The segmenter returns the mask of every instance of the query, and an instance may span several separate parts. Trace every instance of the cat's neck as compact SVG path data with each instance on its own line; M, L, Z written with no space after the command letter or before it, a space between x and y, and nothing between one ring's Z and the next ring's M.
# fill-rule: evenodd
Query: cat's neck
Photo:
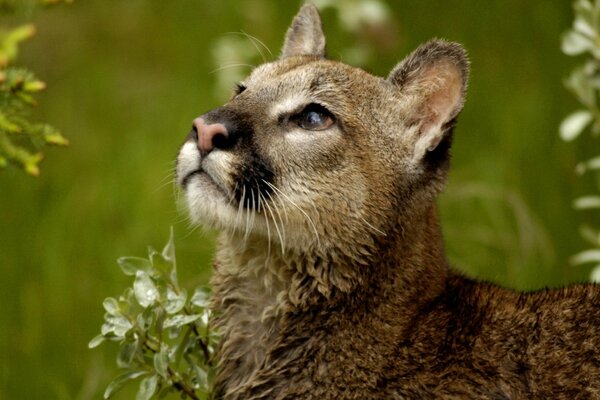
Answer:
M218 290L222 285L229 293L237 292L240 301L246 300L264 306L264 313L287 311L297 311L307 307L333 305L338 301L347 302L349 296L357 300L365 296L371 299L381 297L387 302L422 304L437 296L443 290L448 273L436 208L433 204L419 213L400 217L395 228L375 239L371 248L333 249L327 251L299 252L271 244L261 237L246 237L224 234L220 237L217 255L215 284ZM402 221L410 221L409 225Z
M212 283L214 290L213 306L217 312L216 324L222 335L220 354L221 365L217 379L220 386L227 382L229 392L241 390L261 373L275 348L291 346L285 338L305 336L307 332L336 330L335 324L351 323L361 316L384 324L389 340L400 337L423 307L445 289L447 270L435 207L431 207L416 218L413 214L410 226L400 225L378 239L376 252L355 249L361 254L344 258L342 251L331 255L301 253L283 251L259 238L245 238L222 234L220 238ZM366 323L365 329L375 329L376 324ZM336 317L322 319L316 315ZM381 333L373 332L373 337L379 337Z

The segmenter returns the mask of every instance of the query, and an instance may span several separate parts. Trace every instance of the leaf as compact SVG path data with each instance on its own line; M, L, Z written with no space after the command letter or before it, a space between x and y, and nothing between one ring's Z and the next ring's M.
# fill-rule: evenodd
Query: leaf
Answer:
M98 347L99 345L105 341L105 337L101 334L102 335L98 335L91 340L88 344L88 348L91 349Z
M209 389L209 380L207 371L198 365L194 363L193 366L194 372L196 376L194 380L201 390L206 391Z
M210 296L207 289L203 288L197 288L194 293L191 299L191 303L196 306L204 309L208 307L210 302Z
M70 141L64 137L54 128L46 124L42 129L42 135L46 143L53 145L62 146L68 146Z
M578 163L576 167L576 172L581 175L590 170L600 170L600 156L599 156L588 160L587 161Z
M107 297L103 302L103 306L107 313L111 315L119 315L120 313L119 305L116 299L115 299L111 297Z
M594 79L590 82L590 76L595 76L596 64L592 62L584 65L573 70L565 82L565 86L570 89L585 106L589 108L595 107L595 92L592 86Z
M187 297L187 293L185 290L181 290L179 294L172 289L167 287L167 300L165 306L165 310L170 314L174 314L180 311L185 305Z
M173 226L171 226L170 229L170 234L169 239L167 243L163 249L161 254L162 256L165 260L174 264L175 262L175 254L174 237L174 233Z
M588 196L585 196L575 199L574 204L574 208L577 209L587 209L600 208L600 196L592 195Z
M589 111L585 110L580 110L571 114L563 120L561 124L559 129L561 138L566 141L571 141L575 139L592 120L592 115Z
M7 131L5 132L15 133L19 133L22 131L21 127L16 124L8 119L8 118L4 113L0 113L0 129Z
M591 281L596 283L600 283L600 264L599 264L593 268L590 274L590 279Z
M579 253L571 257L570 260L571 263L576 265L588 263L593 262L600 262L600 249L591 249Z
M46 85L44 82L37 80L32 80L34 81L29 81L25 82L23 86L23 90L30 92L38 92L43 90L46 89Z
M574 30L590 38L593 38L597 35L591 22L593 18L585 18L581 15L577 15L574 21L573 26Z
M37 164L43 159L43 154L41 153L37 153L29 156L24 160L22 160L24 169L25 169L25 172L33 176L39 176L40 170L39 172L39 168Z
M145 378L140 382L140 386L136 396L136 400L149 400L153 396L156 391L158 382L158 375L154 375Z
M132 343L125 343L122 345L117 357L117 365L121 368L127 368L131 367L136 352L138 348L137 341Z
M144 307L148 307L156 303L159 299L159 292L156 286L153 281L147 273L139 269L136 273L136 278L134 282L134 293L137 300L140 305Z
M154 361L154 366L159 375L163 377L163 378L167 378L168 372L169 361L168 352L168 345L163 344L160 351L154 354L153 363Z
M143 258L137 257L120 257L117 261L122 270L125 275L131 276L136 275L138 270L146 271L147 272L151 270L152 266L149 260Z
M579 229L580 234L584 240L588 241L592 246L596 246L600 247L600 231L597 231L591 227L587 225L582 225Z
M128 382L149 373L145 371L134 371L132 372L128 372L118 376L109 384L104 393L104 399L108 399L114 394L121 389Z
M587 51L593 51L594 47L594 42L588 37L577 31L570 30L565 33L562 37L561 48L564 53L572 56L581 54Z
M101 332L104 336L111 332L119 337L124 337L127 333L133 326L131 322L124 316L120 315L112 316L114 315L107 314L105 317L106 323L102 327Z
M203 316L200 314L195 314L191 315L176 315L166 319L164 323L164 328L176 327L180 327L194 322Z

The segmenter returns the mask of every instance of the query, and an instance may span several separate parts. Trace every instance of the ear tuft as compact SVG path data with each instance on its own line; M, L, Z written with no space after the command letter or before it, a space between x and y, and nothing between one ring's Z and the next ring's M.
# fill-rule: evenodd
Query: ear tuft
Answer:
M282 52L281 58L303 55L318 56L316 57L326 58L326 43L318 10L313 4L307 2L300 10L293 20L287 32Z
M459 44L437 39L423 45L418 48L395 67L388 77L388 81L395 85L407 102L409 120L419 126L419 132L415 144L415 158L422 159L428 151L433 151L444 138L444 134L448 131L448 127L460 112L464 104L469 68L469 63L464 48Z

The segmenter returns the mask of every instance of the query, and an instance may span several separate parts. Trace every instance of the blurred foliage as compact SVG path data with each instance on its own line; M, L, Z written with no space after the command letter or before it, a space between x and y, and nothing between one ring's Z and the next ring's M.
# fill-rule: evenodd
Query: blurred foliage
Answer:
M574 202L574 208L598 214L600 210L600 156L598 142L600 135L600 108L598 103L600 88L600 0L575 0L574 5L575 17L572 28L563 35L562 42L562 51L566 54L572 56L584 55L585 59L571 73L565 84L584 108L572 113L564 119L560 126L560 134L564 141L571 141L579 137L585 131L589 132L596 144L595 148L596 152L593 157L577 164L576 170L579 175L592 174L596 184L594 193L578 197ZM592 247L573 256L571 262L577 265L590 263L594 265L591 276L594 281L600 282L600 227L585 223L580 226L581 235Z
M104 398L109 399L128 382L141 378L136 400L146 400L156 395L161 398L172 392L178 392L182 397L197 400L210 398L214 373L214 350L217 344L217 336L210 328L210 312L208 308L208 290L196 287L191 297L178 283L173 232L168 243L160 253L150 247L147 259L135 257L121 257L118 262L124 274L135 277L134 284L117 299L110 297L104 300L103 305L106 312L100 335L96 336L88 345L92 349L106 340L120 342L120 348L116 365L127 370L112 381L105 390Z
M45 83L39 80L29 70L14 66L18 53L18 48L20 43L31 38L37 32L32 24L25 24L18 27L0 32L0 168L6 167L9 163L18 165L27 173L34 176L39 175L39 164L43 157L41 150L46 144L66 146L68 142L56 129L47 124L33 122L29 119L32 107L36 105L34 94L46 88ZM22 1L1 1L0 6L0 12L14 12L20 7L27 5Z
M0 399L98 399L111 379L120 372L114 361L119 351L116 345L103 345L102 351L90 351L86 344L96 333L104 311L98 306L108 294L119 293L131 283L113 261L122 254L143 254L148 243L163 243L165 228L173 224L177 247L179 280L192 295L192 289L207 283L213 249L213 233L191 228L184 213L177 209L178 195L172 182L173 160L195 117L226 101L239 76L246 76L254 65L277 58L284 34L301 1L186 0L166 2L142 0L85 0L65 6L37 7L0 17L0 26L15 27L34 23L39 34L19 50L19 62L48 81L49 90L34 93L39 106L31 110L31 120L50 121L67 133L71 143L68 151L47 147L40 179L25 179L16 167L0 172L0 355ZM588 279L592 265L569 267L568 258L582 248L577 226L583 222L596 226L591 215L571 209L572 199L593 192L595 184L588 173L575 180L572 172L579 160L592 159L599 151L592 135L582 135L571 145L566 145L555 135L562 116L577 108L577 102L565 90L561 82L578 61L561 54L556 40L572 23L571 3L563 0L508 0L501 2L466 0L450 4L444 0L359 2L330 0L321 4L330 58L353 63L383 77L407 53L433 36L462 42L470 54L472 69L466 106L460 117L453 146L453 163L448 187L439 202L450 263L470 275L523 290L559 285ZM132 399L138 391L136 385L126 385L113 398ZM379 15L377 9L383 9L385 17L375 24L369 22Z

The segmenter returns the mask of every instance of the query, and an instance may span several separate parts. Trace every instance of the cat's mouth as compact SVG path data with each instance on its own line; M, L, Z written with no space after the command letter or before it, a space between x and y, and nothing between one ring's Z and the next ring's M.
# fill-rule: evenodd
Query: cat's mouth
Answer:
M216 190L221 195L228 199L232 197L231 193L216 179L207 171L202 168L197 169L192 171L185 175L181 181L180 186L188 191L188 186L193 182L197 182L197 185L199 185L205 190L209 192Z

